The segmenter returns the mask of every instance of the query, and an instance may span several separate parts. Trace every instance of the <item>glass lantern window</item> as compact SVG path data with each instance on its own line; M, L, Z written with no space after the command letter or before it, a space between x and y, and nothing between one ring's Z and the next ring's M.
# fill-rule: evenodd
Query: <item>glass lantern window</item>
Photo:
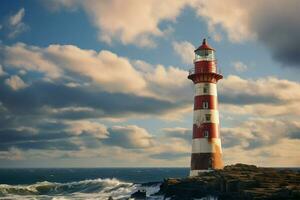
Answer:
M195 57L196 55L195 59L196 61L203 60L215 60L215 57L214 52L215 51L206 49L204 50L199 50L195 52Z

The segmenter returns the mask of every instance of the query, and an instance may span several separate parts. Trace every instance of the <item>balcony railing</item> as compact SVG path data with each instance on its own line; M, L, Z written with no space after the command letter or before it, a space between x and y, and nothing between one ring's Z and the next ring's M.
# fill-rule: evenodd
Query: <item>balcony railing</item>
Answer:
M222 74L221 69L217 68L211 68L213 69L209 72L206 70L200 69L197 70L197 73L210 73L210 72L220 74ZM189 75L195 74L195 68L191 68L193 69L189 69Z

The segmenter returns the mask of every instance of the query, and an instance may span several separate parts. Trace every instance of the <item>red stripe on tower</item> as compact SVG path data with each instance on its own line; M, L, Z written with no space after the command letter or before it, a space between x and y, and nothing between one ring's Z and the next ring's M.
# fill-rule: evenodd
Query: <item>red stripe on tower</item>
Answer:
M215 50L208 45L204 38L202 45L198 48L195 51L194 69L190 70L188 78L192 80L195 85L194 108L193 135L192 147L191 166L190 176L195 176L202 172L206 172L211 170L223 168L221 143L219 131L219 117L217 95L217 89L216 85L218 81L224 77L218 72L215 57Z

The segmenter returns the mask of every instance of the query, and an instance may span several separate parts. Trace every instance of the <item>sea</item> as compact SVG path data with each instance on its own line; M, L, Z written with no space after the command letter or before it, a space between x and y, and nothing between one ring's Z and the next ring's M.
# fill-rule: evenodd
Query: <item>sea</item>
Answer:
M53 168L49 169L41 168L27 168L25 169L0 169L0 199L5 200L16 199L25 200L29 199L38 200L106 200L111 197L115 200L122 200L129 199L131 194L142 189L146 191L147 199L152 200L156 200L163 199L163 196L153 195L158 192L162 181L166 178L179 178L188 176L189 168Z

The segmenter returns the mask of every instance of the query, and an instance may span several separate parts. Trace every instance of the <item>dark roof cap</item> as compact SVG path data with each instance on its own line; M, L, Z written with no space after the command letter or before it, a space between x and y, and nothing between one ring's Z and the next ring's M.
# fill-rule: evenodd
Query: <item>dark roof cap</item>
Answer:
M205 38L204 38L201 46L200 46L194 51L203 50L211 50L215 51L215 49L214 49L208 45Z

